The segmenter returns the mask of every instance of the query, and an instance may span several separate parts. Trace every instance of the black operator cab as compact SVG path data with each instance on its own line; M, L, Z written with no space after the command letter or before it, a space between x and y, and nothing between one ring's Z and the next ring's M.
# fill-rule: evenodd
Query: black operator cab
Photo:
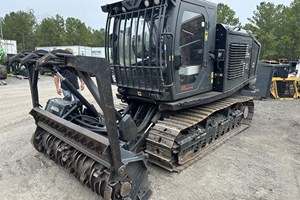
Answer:
M125 0L120 2L101 7L103 11L108 13L106 41L106 57L109 61L112 67L112 71L115 78L119 93L126 98L137 98L143 100L164 101L175 101L207 92L213 90L214 68L214 60L210 59L210 55L214 53L216 33L216 4L210 3L206 1L196 0L185 1L161 0Z

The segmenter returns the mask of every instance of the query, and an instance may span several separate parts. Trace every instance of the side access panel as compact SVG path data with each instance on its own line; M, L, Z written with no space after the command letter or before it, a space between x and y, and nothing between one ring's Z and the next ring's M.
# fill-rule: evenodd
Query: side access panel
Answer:
M238 30L232 27L219 24L217 25L216 46L216 52L215 75L214 90L220 92L227 92L233 88L240 87L240 90L243 86L242 83L248 82L255 77L256 68L260 49L260 45L252 35L244 30Z

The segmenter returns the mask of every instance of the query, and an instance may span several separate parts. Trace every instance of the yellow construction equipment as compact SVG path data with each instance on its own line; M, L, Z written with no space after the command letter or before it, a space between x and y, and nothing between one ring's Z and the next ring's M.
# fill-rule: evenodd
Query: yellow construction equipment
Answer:
M300 81L300 79L296 77L283 78L277 77L273 77L272 80L272 84L270 90L271 93L275 99L282 100L291 100L300 98L300 94L298 88L298 84ZM286 97L286 93L288 93L288 97Z

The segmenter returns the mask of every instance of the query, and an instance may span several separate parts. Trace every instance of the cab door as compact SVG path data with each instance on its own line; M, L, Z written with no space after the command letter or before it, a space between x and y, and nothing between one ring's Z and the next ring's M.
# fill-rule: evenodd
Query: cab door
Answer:
M177 22L175 41L175 54L180 55L180 64L175 69L175 77L176 93L177 99L183 98L203 93L213 89L213 73L213 65L209 61L208 51L209 33L208 13L205 7L182 1L179 11Z

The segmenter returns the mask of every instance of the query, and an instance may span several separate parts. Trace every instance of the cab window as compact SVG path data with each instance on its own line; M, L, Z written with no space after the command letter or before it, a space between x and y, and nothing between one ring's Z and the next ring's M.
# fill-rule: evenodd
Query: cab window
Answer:
M184 11L181 23L180 36L180 40L179 45L181 52L181 66L179 70L180 81L182 85L191 84L195 82L203 65L204 40L205 30L205 20L203 15L188 11Z

